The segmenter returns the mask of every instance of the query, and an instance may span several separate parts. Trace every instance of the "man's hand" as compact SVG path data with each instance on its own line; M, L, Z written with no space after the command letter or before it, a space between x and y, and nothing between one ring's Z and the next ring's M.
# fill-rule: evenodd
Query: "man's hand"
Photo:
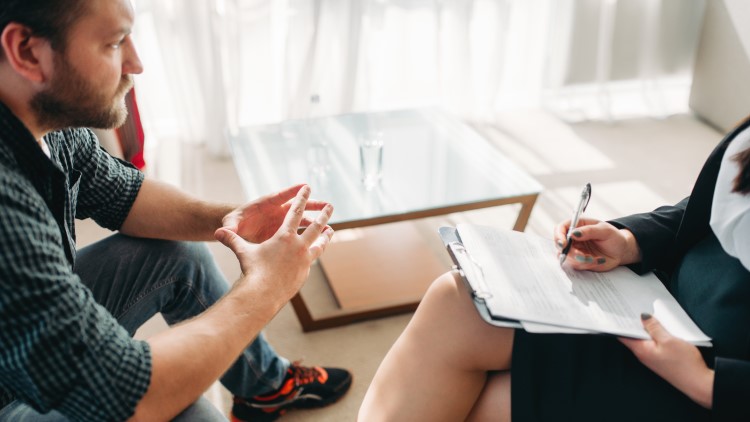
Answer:
M240 207L225 216L222 220L222 228L237 234L246 240L255 243L260 243L267 240L276 233L291 207L291 201L305 185L296 185L275 194L264 196ZM321 211L328 203L320 201L307 201L304 210L313 211ZM307 227L312 222L307 218L303 216L298 227Z
M710 409L712 405L714 374L713 370L709 369L703 359L697 347L673 336L654 318L647 314L642 315L644 327L653 340L640 340L624 338L620 338L621 342L632 351L643 364L703 407Z
M620 265L625 265L640 261L640 251L634 236L627 230L620 230L608 223L594 219L580 218L578 227L574 229L572 237L573 243L567 255L567 261L575 270L608 271ZM555 226L554 235L554 240L559 251L566 245L566 237L571 221L567 220Z
M278 230L267 240L259 244L248 242L234 232L222 227L214 231L214 236L237 255L244 275L220 301L196 317L156 334L148 339L151 349L152 372L149 388L138 404L134 420L169 420L192 402L233 363L252 340L301 287L307 277L312 261L320 256L331 238L333 231L327 224L333 209L328 204L303 233L298 234L310 193L310 187L301 186L290 203Z
M303 185L296 189L296 197L287 205L283 206L286 211L283 221L277 231L267 240L259 244L249 242L233 231L225 227L218 229L215 234L216 239L231 249L239 260L243 276L239 283L252 283L262 296L256 300L270 300L277 299L284 303L290 299L301 287L309 273L310 265L323 253L333 234L333 230L327 225L334 208L329 204L323 206L316 220L309 223L308 227L301 234L297 232L304 220L303 215L307 207L311 188ZM276 195L269 200L261 201L262 204L282 200L283 196Z

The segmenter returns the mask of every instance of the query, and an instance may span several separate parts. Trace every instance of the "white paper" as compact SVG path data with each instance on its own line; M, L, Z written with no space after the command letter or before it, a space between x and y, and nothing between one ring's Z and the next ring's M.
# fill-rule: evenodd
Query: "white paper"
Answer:
M518 320L532 332L597 332L644 339L650 338L640 322L640 314L646 312L655 316L671 334L694 344L707 345L710 340L692 321L653 273L640 276L622 266L608 272L575 271L567 266L560 268L556 250L551 240L534 235L496 228L466 224L459 224L457 230L475 269L466 272L468 278L484 278L483 286L491 296L485 299L492 316Z

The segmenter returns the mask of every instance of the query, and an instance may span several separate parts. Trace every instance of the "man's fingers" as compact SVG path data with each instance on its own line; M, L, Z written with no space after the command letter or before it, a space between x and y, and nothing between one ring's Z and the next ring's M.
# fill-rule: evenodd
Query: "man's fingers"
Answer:
M303 238L310 244L311 244L320 236L322 232L326 231L327 224L333 212L333 206L329 204L322 209L320 213L315 220L308 227L302 234Z
M233 232L225 228L219 228L214 234L216 239L234 252L236 253L240 245L244 241L240 236Z
M332 228L328 227L326 230L319 234L313 243L310 247L310 252L312 256L313 260L319 258L322 254L326 248L330 241L334 233Z
M285 204L295 197L299 192L306 185L302 184L298 184L285 189L270 196L269 201L274 205L280 206Z
M310 187L305 185L299 190L294 198L286 215L284 222L280 228L280 231L284 231L296 234L304 216L305 206L310 194Z
M304 184L301 184L292 186L274 194L270 195L270 201L273 205L282 206L291 202L303 187L307 185ZM325 207L328 203L324 201L308 199L305 209L309 211L318 211Z
M319 211L323 209L327 204L328 206L328 202L316 200L308 200L305 209L308 211Z
M305 216L304 215L300 223L300 229L302 229L310 226L313 222L313 220Z

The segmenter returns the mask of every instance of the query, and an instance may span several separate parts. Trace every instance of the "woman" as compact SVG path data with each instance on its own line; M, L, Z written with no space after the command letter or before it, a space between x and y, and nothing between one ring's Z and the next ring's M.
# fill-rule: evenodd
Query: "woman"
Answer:
M519 421L636 421L750 420L750 262L750 122L744 122L721 142L704 165L691 196L678 204L608 222L584 219L574 233L574 242L566 260L578 270L606 271L623 264L640 273L654 270L701 329L713 339L712 348L698 348L671 335L648 314L641 316L651 341L588 335L537 334L491 326L481 320L464 285L452 273L444 274L432 284L411 322L381 364L360 410L360 421L431 421ZM562 249L569 221L555 228L555 242Z

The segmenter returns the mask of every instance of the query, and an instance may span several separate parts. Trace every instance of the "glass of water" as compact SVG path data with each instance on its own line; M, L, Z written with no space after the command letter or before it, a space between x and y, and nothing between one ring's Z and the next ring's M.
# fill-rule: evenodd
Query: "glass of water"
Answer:
M361 180L366 190L370 191L379 185L382 177L383 144L383 135L380 131L376 132L363 134L358 137L360 161Z

